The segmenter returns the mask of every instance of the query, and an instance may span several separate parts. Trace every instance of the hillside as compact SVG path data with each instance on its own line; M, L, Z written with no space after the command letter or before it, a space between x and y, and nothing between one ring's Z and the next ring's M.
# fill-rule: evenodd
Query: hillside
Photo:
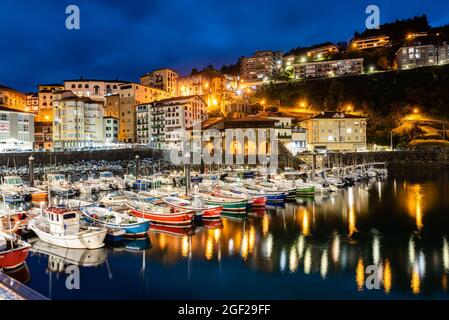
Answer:
M436 67L429 67L397 72L383 72L374 74L349 77L308 80L278 84L271 84L261 87L256 94L256 99L280 100L281 104L293 109L298 107L300 101L306 101L309 106L317 111L328 110L342 110L348 105L352 105L355 112L360 112L369 117L368 139L370 143L389 144L391 130L401 126L404 118L413 113L414 108L418 108L420 114L436 119L449 119L449 65ZM400 135L394 140L400 140Z

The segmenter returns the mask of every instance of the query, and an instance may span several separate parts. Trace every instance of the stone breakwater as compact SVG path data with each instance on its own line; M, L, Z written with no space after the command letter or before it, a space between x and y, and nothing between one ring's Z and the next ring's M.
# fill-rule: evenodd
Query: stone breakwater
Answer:
M101 150L87 151L41 152L8 153L0 154L0 166L8 165L9 166L23 166L28 165L29 157L33 156L35 165L63 164L74 163L72 162L94 160L98 161L103 160L115 161L126 160L133 160L137 154L141 159L146 158L162 159L163 155L161 151L144 148L132 148L128 149Z
M373 152L357 152L339 153L317 154L316 157L317 167L325 166L344 165L353 165L376 162L386 162L388 168L397 169L410 167L449 168L449 151L420 151ZM24 166L28 165L29 156L33 156L35 165L64 164L72 163L77 161L100 160L118 161L123 160L134 160L137 154L141 159L150 158L157 160L162 159L169 161L169 152L163 152L159 150L153 150L146 148L132 148L126 149L86 151L44 152L10 153L6 153L0 154L0 166ZM279 167L283 168L287 166L297 167L307 159L306 163L312 163L313 154L303 154L299 157L294 157L281 152L279 156Z

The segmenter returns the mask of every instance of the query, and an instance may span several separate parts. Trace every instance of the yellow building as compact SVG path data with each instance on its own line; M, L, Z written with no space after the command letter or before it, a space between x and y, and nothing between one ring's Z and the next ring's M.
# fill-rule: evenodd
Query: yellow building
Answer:
M0 105L5 106L5 107L17 110L24 111L26 110L26 94L14 89L1 85L0 86Z
M104 110L105 117L113 117L117 119L119 119L120 115L120 95L119 93L111 95L107 96L106 95L106 100Z
M177 88L177 81L180 75L175 71L171 69L166 68L164 69L159 69L152 72L144 75L140 77L140 81L142 85L166 91L169 93L170 97L174 97L177 96L178 89Z
M223 75L218 71L210 67L209 67L204 70L178 79L178 96L193 96L198 95L202 97L204 101L206 101L208 108L208 112L217 111L224 112L226 105L232 102L238 89L238 80L234 77Z
M169 93L165 91L145 86L135 83L128 83L130 84L121 85L119 91L120 104L119 105L119 142L134 143L137 141L136 136L136 106L142 104L164 99L169 98Z
M36 115L38 114L39 108L39 102L38 93L33 92L29 92L31 93L26 94L26 106L25 110L26 112L30 112Z
M338 152L347 151L357 151L366 150L366 118L361 116L354 115L341 112L322 112L305 121L301 122L301 127L305 128L308 132L307 137L307 149L310 151L334 151Z
M37 121L53 121L53 101L57 95L54 93L64 89L64 85L60 84L43 84L38 86L38 109L37 116L38 114Z

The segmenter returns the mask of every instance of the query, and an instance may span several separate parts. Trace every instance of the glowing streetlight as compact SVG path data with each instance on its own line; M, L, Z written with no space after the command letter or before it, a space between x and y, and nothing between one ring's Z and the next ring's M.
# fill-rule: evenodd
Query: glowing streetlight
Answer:
M418 108L414 108L413 111L413 112L415 115L419 113L419 109Z

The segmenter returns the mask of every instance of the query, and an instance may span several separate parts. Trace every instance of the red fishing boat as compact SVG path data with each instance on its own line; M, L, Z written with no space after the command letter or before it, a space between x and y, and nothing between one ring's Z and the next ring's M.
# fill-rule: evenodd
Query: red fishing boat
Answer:
M184 198L171 196L163 198L163 200L167 205L176 209L193 210L197 216L204 220L213 220L220 219L221 214L223 210L223 206L211 205L206 205L201 197L194 195L193 198Z
M191 210L179 209L167 206L157 205L149 203L134 201L126 203L126 206L129 208L132 215L150 220L152 225L158 225L169 226L179 228L189 228L192 226L195 214L195 211Z
M19 267L24 264L28 256L29 250L31 245L17 237L18 236L2 233L0 233L0 269L14 269Z

